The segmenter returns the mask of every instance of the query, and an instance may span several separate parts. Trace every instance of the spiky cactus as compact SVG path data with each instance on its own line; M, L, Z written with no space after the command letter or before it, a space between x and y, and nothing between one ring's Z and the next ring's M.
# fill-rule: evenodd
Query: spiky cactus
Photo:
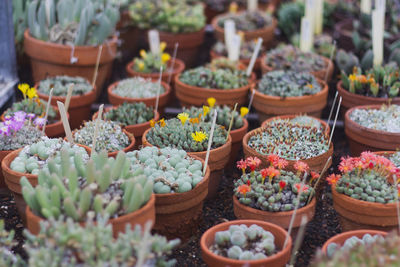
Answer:
M39 171L38 184L34 189L25 176L20 180L23 196L30 209L37 215L48 219L52 217L59 218L62 214L74 219L74 221L84 221L89 213L102 214L107 214L112 218L136 211L148 202L153 190L153 182L149 180L143 175L139 175L140 170L130 171L130 162L126 157L125 152L119 152L116 158L108 158L105 151L98 153L94 152L91 158L86 164L79 153L75 153L72 159L70 156L73 152L68 149L62 149L60 166L54 161L48 161L48 170Z
M117 122L123 125L134 125L144 123L150 121L154 116L154 107L147 107L143 102L139 102L131 103L124 102L123 104L117 107L110 110L103 115L105 119Z
M53 89L53 96L66 96L69 88L69 85L72 84L74 85L72 95L83 95L88 93L93 90L92 85L85 79L81 77L73 77L63 75L65 76L57 76L45 79L40 82L38 89L39 92L43 94L49 95L51 89Z

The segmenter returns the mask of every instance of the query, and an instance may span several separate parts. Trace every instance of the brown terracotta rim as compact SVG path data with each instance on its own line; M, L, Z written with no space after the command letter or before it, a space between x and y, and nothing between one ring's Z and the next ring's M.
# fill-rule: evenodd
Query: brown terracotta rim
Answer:
M150 78L154 79L159 77L159 73L144 73L135 71L133 68L135 61L136 60L132 60L131 62L126 65L126 71L130 77L140 76L143 77ZM167 77L171 74L171 76L172 76L176 75L181 72L185 69L185 65L183 61L177 58L175 58L174 66L172 72L169 72L170 66L173 63L168 64L167 70L166 70L162 73L162 77ZM171 77L171 81L172 81L172 77Z

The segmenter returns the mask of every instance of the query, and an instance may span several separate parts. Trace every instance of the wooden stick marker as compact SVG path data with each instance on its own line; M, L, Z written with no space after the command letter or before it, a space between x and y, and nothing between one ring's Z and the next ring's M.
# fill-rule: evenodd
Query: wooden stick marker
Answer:
M67 114L65 110L65 107L63 103L59 101L57 101L57 104L60 114L64 129L68 142L70 142L72 144L74 143L73 136L72 138L72 134L68 120Z
M47 103L45 115L44 120L44 124L42 128L42 132L43 134L45 133L45 129L47 124L47 120L50 106L51 106L51 101L53 93L53 89L55 88L51 88L49 95L49 98Z

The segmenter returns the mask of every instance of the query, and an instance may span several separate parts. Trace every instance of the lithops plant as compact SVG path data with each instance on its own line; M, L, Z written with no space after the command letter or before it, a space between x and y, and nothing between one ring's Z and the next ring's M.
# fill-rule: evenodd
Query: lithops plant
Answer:
M77 221L81 222L86 220L88 214L92 213L104 215L108 215L113 218L136 211L146 204L151 197L153 186L153 182L139 172L130 171L130 162L125 153L121 151L117 155L116 159L107 157L107 153L103 151L99 153L94 152L90 160L85 163L81 155L63 147L60 153L61 163L59 164L54 160L48 161L48 169L39 171L38 184L34 189L25 177L21 178L22 193L25 200L30 209L38 216L48 219L52 217L58 219L62 214L70 217Z
M85 79L81 77L73 77L63 75L65 76L57 76L45 79L40 82L38 89L39 92L46 95L49 95L51 89L53 89L53 96L66 96L69 88L69 85L72 84L74 85L72 95L83 95L88 93L93 90L92 85Z
M160 72L160 68L162 67L164 71L167 69L167 64L171 57L168 53L164 53L165 47L166 49L166 43L161 41L160 46L160 52L155 54L154 54L150 51L146 52L143 48L140 52L140 59L139 57L135 57L133 61L134 61L133 70L137 72L148 73L156 73Z
M362 246L369 245L375 242L379 239L383 240L384 239L382 235L378 235L378 234L374 235L366 234L360 238L356 237L358 236L353 236L349 238L345 241L343 245L339 245L339 244L333 242L328 244L327 249L327 256L331 258L333 257L335 253L339 253L351 250L353 247L358 246Z
M356 108L350 113L349 118L356 123L364 127L371 129L387 132L396 133L400 133L400 105L391 105L389 106L383 105L378 109L362 109Z
M156 97L160 85L156 82L149 79L145 79L141 77L133 77L135 78L130 78L122 80L114 87L112 92L122 97L133 98L147 98ZM161 94L165 93L165 88L161 84L160 93Z
M100 120L99 122L98 133L97 137L95 150L98 152L104 150L108 152L113 152L122 150L129 146L131 142L127 134L123 131L121 127L118 123L111 121ZM91 148L95 131L96 121L88 121L79 129L75 131L73 135L74 141L76 143L87 146Z
M289 162L271 153L267 158L271 166L260 170L256 170L261 162L260 159L251 157L237 162L237 167L242 170L242 176L234 182L234 193L241 204L260 210L272 212L289 211L294 210L297 204L298 193L301 191L299 207L303 207L307 205L310 195L314 194L313 184L320 175L312 171L309 174L309 168L306 163L299 161L295 163L294 167L296 171L295 173L285 169ZM302 183L303 176L307 173L307 184ZM247 168L251 170L251 173L246 173Z
M143 169L143 173L146 177L154 182L154 193L160 194L171 193L182 193L192 190L203 178L202 169L203 167L202 162L191 157L183 150L176 149L167 147L160 149L156 147L145 147L140 150L127 153L127 157L131 162L131 169L136 170Z
M332 174L326 179L330 184L334 186L337 192L358 200L385 204L390 203L395 203L397 191L393 186L393 178L398 171L397 167L388 159L382 156L377 155L371 152L364 152L358 157L352 157L342 158L338 168L342 174Z
M124 103L116 107L111 109L105 113L103 117L107 120L115 121L123 125L134 125L144 123L150 121L154 116L154 107L147 107L143 102L139 102L131 103L124 102Z
M222 17L218 22L218 26L223 28L225 20L234 20L237 30L242 31L252 31L264 28L268 26L272 23L272 19L271 15L265 12L253 12L245 11L247 12L234 13L230 13L227 15Z
M309 95L313 95L321 91L322 89L320 85L316 79L312 74L292 71L277 70L269 72L263 75L262 78L258 84L257 90L262 93L266 95L284 97L295 97Z
M272 255L276 252L275 239L274 235L270 232L255 224L249 226L243 225L231 225L228 230L216 232L214 243L210 248L213 253L221 256L239 260L257 260L264 259Z

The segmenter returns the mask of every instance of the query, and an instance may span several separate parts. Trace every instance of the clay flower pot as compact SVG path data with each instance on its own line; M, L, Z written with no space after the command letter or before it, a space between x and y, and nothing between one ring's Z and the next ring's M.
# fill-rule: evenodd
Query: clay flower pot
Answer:
M245 134L247 133L248 129L248 121L244 117L243 121L244 123L242 127L238 129L232 130L231 129L230 135L232 139L232 144L229 162L226 166L227 168L232 169L231 167L233 164L233 167L242 145L242 140Z
M244 36L244 40L249 41L249 40L253 40L259 38L259 37L263 39L263 46L268 47L270 46L272 41L274 40L275 34L275 30L277 26L278 23L276 19L272 17L272 21L270 24L263 28L255 30L249 31L243 31ZM225 14L227 13L216 16L212 21L211 24L213 27L215 31L215 37L222 42L224 42L225 36L224 32L224 28L223 28L218 25L219 20L231 14Z
M327 249L330 243L335 243L341 246L345 243L346 240L354 236L359 238L362 239L362 238L365 234L376 235L386 236L387 232L372 230L353 230L355 231L350 231L339 234L332 237L326 241L323 245L322 250L324 254L327 254Z
M147 105L145 106L150 106L155 107L156 101L156 97L146 98L132 98L122 97L114 93L113 92L114 88L118 85L119 81L112 83L108 88L108 98L110 103L115 106L123 104L125 102L131 103L138 102L143 102ZM161 80L161 85L165 88L165 92L160 94L159 97L159 106L158 110L162 111L167 104L171 93L171 87L166 83L162 81Z
M256 60L253 69L253 71L257 73L261 70L261 57L259 56ZM227 57L223 55L217 53L211 49L210 52L210 56L211 60L222 57ZM239 59L239 62L245 66L248 66L250 62L250 59Z
M192 190L182 193L155 194L156 198L156 222L153 229L170 239L178 237L183 240L187 240L198 231L198 227L199 221L202 216L203 204L204 200L207 196L208 192L210 177L210 169L208 165L204 178ZM198 156L189 155L189 156L201 161L204 167L204 160Z
M264 94L256 90L254 95L253 102L253 106L257 111L260 121L263 121L273 116L279 115L294 114L306 114L311 116L320 118L323 110L327 103L328 94L329 90L328 86L323 80L317 79L318 82L321 86L322 90L316 94L294 97L286 97L272 96Z
M232 142L232 138L233 137L229 136L227 141L224 145L217 148L211 150L209 155L208 166L210 169L210 180L208 190L208 198L212 198L216 195L221 178L222 172L229 160L229 156L231 151ZM201 152L186 152L190 156L194 156L205 160L207 151ZM154 146L146 140L146 134L152 129L147 129L144 133L142 137L142 142L143 146Z
M347 231L365 229L371 229L385 231L389 231L397 229L398 223L396 205L395 203L384 204L364 201L355 199L343 194L337 192L335 186L332 186L333 206L339 216L340 223L343 231Z
M264 267L268 266L275 267L284 267L289 260L291 254L292 240L290 236L289 239L285 247L283 248L287 233L284 229L277 225L259 220L232 220L234 221L225 222L214 226L208 229L201 237L200 243L202 254L202 258L207 265L211 267L241 267L245 266L252 267ZM276 253L264 259L258 260L252 260L248 261L244 260L237 260L224 257L215 254L208 249L214 244L216 232L228 230L231 225L239 225L244 224L248 226L255 224L272 233L275 238L275 246L280 250Z
M113 236L118 238L118 234L125 231L126 224L130 224L132 230L136 224L141 225L142 229L149 220L154 224L155 220L155 206L156 198L154 194L152 194L148 202L144 206L137 210L131 213L126 214L113 219L109 219L109 222L112 226L113 232ZM35 235L39 234L40 230L40 221L46 220L42 217L35 215L27 205L26 209L27 227L30 232ZM85 225L84 221L83 223L79 223L83 226Z
M321 57L325 62L326 67L327 68L316 71L309 72L317 78L321 80L325 80L326 73L328 72L327 79L327 81L330 81L332 77L334 69L334 63L329 59L325 57L321 56ZM261 66L262 74L264 74L273 70L274 70L271 66L270 67L266 61L266 54L261 60Z
M50 76L64 75L73 76L78 76L83 77L91 81L93 78L97 57L99 50L99 46L75 46L72 54L72 46L58 44L42 41L31 36L28 28L24 34L24 50L31 60L33 80L37 83ZM106 41L103 45L96 83L97 93L96 91L98 97L105 81L111 74L113 60L116 56L117 52L117 37L115 36L111 39ZM75 63L71 64L71 54L79 60Z
M3 189L7 189L7 187L3 173L3 171L1 171L0 174L0 190ZM12 150L2 150L4 151L0 151L0 162L2 162L5 157L12 152L14 151Z
M347 138L349 142L350 150L352 156L358 156L361 152L366 151L372 151L391 150L393 151L400 147L400 133L392 133L368 128L360 125L350 119L350 114L356 109L379 109L382 105L369 105L365 106L358 106L350 109L346 112L345 117L345 133Z
M371 97L352 93L347 90L343 88L343 84L341 80L337 84L337 89L338 93L342 98L342 105L341 109L343 113L344 114L347 110L356 106L367 105L379 105L392 103L393 104L400 104L400 97L390 98Z
M91 104L94 103L97 97L96 94L96 87L94 89L87 93L83 95L72 95L70 101L68 112L71 118L70 125L71 129L78 128L84 120L90 119L91 109ZM57 108L57 101L65 103L67 97L61 96L52 96L51 105L55 108ZM47 103L49 97L48 95L44 94L37 90L38 95L40 99L44 99ZM35 85L36 90L39 87L40 83Z

